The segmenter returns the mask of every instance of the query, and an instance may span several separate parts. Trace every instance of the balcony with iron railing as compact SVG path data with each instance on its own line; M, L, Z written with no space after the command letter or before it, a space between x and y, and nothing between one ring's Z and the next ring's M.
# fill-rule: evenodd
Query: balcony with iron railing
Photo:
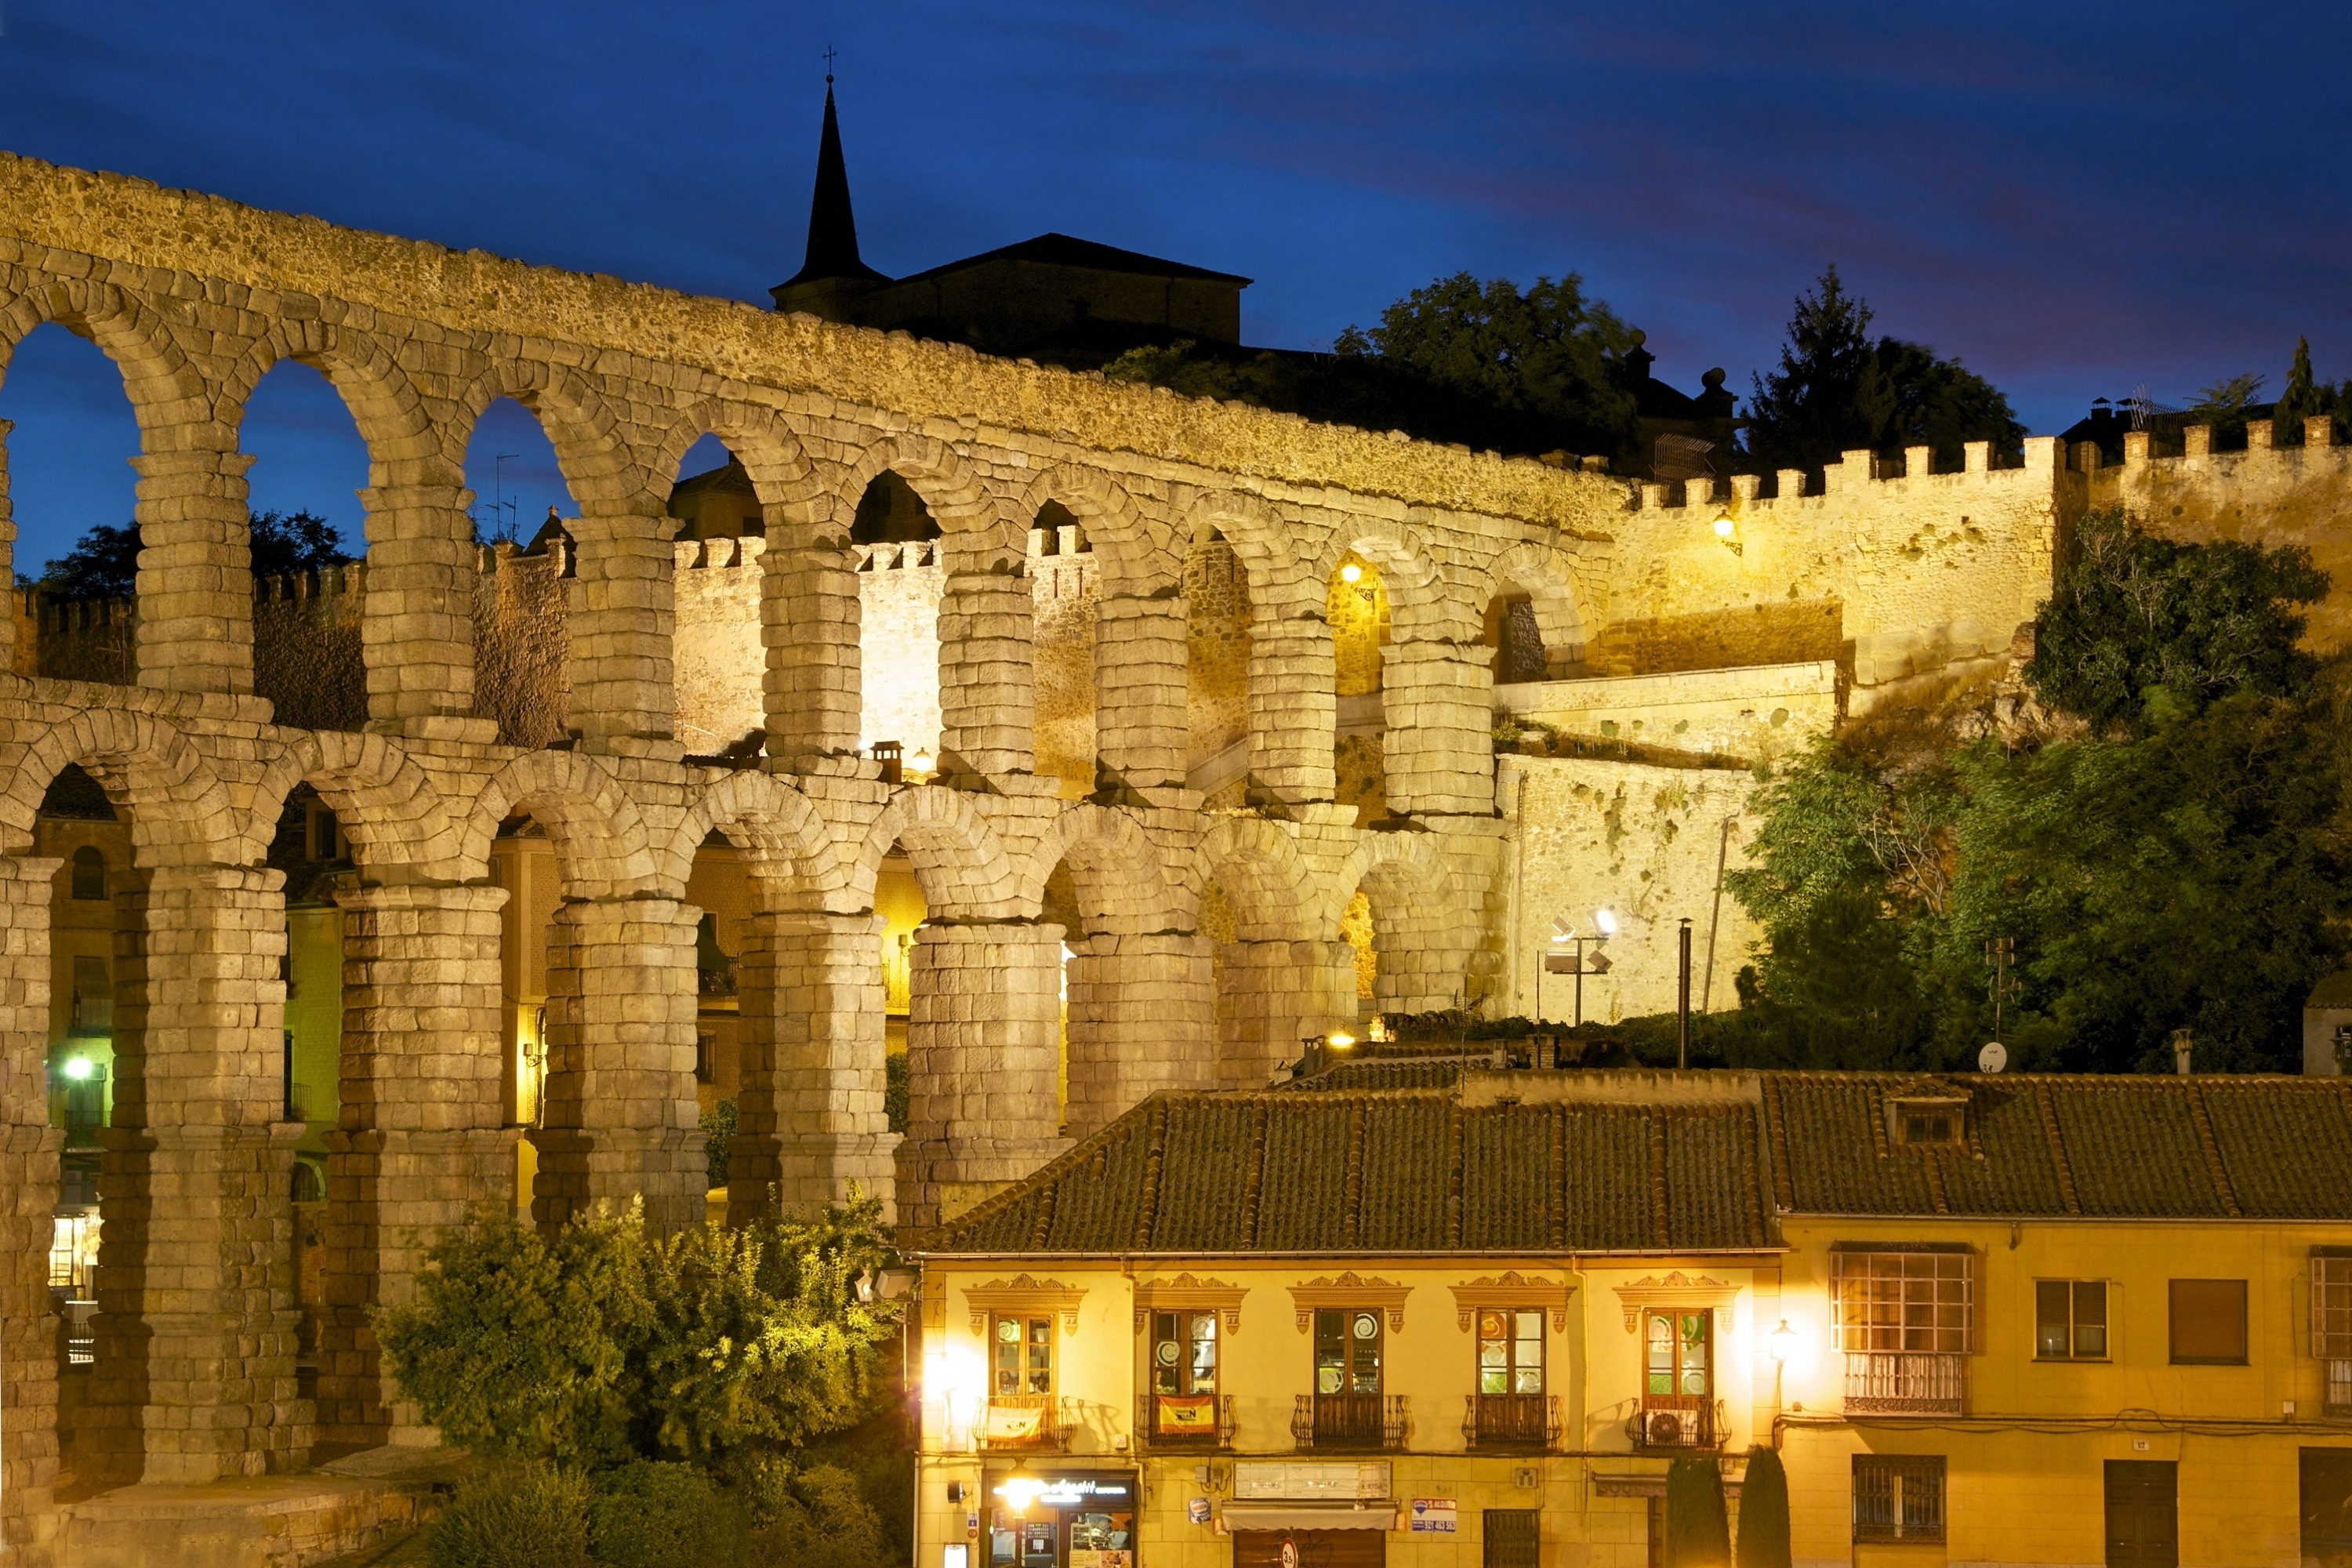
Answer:
M1557 1396L1545 1394L1472 1394L1466 1396L1463 1431L1466 1446L1477 1450L1541 1452L1556 1447L1564 1430Z
M1712 1450L1722 1444L1723 1423L1719 1401L1704 1394L1643 1394L1628 1421L1628 1431L1636 1450L1666 1451Z
M1402 1451L1410 1436L1409 1396L1348 1394L1297 1394L1292 1423L1293 1436L1299 1449L1325 1451Z
M1217 1451L1232 1447L1236 1428L1232 1394L1171 1395L1146 1391L1139 1395L1135 1429L1139 1443L1146 1449L1162 1451Z
M1054 1394L999 1394L989 1396L976 1434L983 1452L1067 1451L1074 1426L1067 1402Z
M1964 1411L1966 1356L1960 1353L1916 1352L1849 1352L1845 1353L1844 1409L1847 1414L1958 1415Z

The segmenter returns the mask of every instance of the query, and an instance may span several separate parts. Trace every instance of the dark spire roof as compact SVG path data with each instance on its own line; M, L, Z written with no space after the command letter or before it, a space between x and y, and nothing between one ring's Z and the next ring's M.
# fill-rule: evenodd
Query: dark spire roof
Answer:
M819 155L803 268L782 287L831 279L888 281L887 276L866 266L860 257L831 79L828 75Z

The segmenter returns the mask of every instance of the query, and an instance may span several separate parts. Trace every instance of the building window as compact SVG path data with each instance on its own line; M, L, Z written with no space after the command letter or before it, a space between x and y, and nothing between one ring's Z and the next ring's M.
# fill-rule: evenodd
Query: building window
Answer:
M1544 1393L1544 1353L1543 1312L1539 1310L1482 1310L1478 1314L1478 1391L1482 1395L1538 1394Z
M1892 1541L1934 1542L1945 1538L1945 1457L1857 1455L1853 1459L1853 1539L1857 1542Z
M1892 1101L1889 1113L1896 1138L1904 1145L1931 1148L1964 1148L1966 1143L1966 1100L1934 1099Z
M2037 1359L2105 1360L2108 1358L2108 1289L2105 1281L2041 1280L2036 1282Z
M1382 1317L1376 1309L1318 1309L1315 1317L1316 1394L1322 1396L1345 1394L1378 1395L1381 1391Z
M71 859L71 897L78 900L100 900L107 898L107 860L102 851L92 846L84 846L76 849Z
M1832 1254L1832 1294L1837 1349L1847 1353L1901 1352L1961 1354L1972 1348L1972 1255L1965 1251L1840 1251Z
M996 1395L1050 1394L1054 1392L1054 1331L1051 1315L1032 1317L998 1315L992 1322L993 1391Z
M2170 1361L2176 1364L2245 1364L2247 1361L2247 1283L2242 1279L2174 1279L2169 1281Z
M1691 1312L1652 1311L1645 1314L1646 1367L1645 1394L1653 1397L1668 1396L1704 1397L1711 1394L1712 1310Z
M1155 1393L1170 1395L1214 1394L1217 1385L1217 1320L1214 1312L1158 1312L1154 1313L1153 1380Z
M2352 1414L2352 1249L2330 1248L2315 1252L2312 1261L2311 1297L2311 1353L2326 1364L2325 1413L2334 1417Z

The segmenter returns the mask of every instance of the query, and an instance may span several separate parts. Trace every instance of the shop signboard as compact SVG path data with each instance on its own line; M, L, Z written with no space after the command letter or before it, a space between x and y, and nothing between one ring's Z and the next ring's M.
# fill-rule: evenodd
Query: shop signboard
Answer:
M1416 1498L1411 1500L1407 1533L1436 1533L1454 1534L1457 1532L1457 1504L1454 1499Z

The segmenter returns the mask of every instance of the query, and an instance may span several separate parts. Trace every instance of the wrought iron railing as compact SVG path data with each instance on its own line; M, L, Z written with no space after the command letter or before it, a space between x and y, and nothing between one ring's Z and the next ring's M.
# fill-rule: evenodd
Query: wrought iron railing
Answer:
M1848 1414L1962 1414L1964 1406L1966 1357L1958 1353L1905 1352L1848 1352L1845 1356L1844 1408Z
M1297 1394L1292 1425L1293 1437L1301 1449L1337 1450L1402 1451L1411 1435L1408 1395L1340 1394Z
M2352 1416L2352 1359L2332 1359L2326 1362L2326 1384L2323 1403L2324 1415L2333 1417Z
M995 1394L988 1398L977 1435L983 1451L1068 1450L1073 1426L1066 1402L1054 1394Z
M1135 1429L1139 1443L1150 1449L1221 1449L1231 1446L1236 1430L1233 1395L1164 1395L1147 1391L1139 1395Z
M1644 1394L1628 1422L1628 1430L1636 1449L1676 1450L1714 1448L1723 1441L1719 1403L1705 1395L1672 1394Z
M1545 1450L1558 1444L1563 1429L1557 1396L1543 1394L1473 1394L1465 1396L1465 1413L1463 1429L1465 1441L1473 1448L1532 1451Z

